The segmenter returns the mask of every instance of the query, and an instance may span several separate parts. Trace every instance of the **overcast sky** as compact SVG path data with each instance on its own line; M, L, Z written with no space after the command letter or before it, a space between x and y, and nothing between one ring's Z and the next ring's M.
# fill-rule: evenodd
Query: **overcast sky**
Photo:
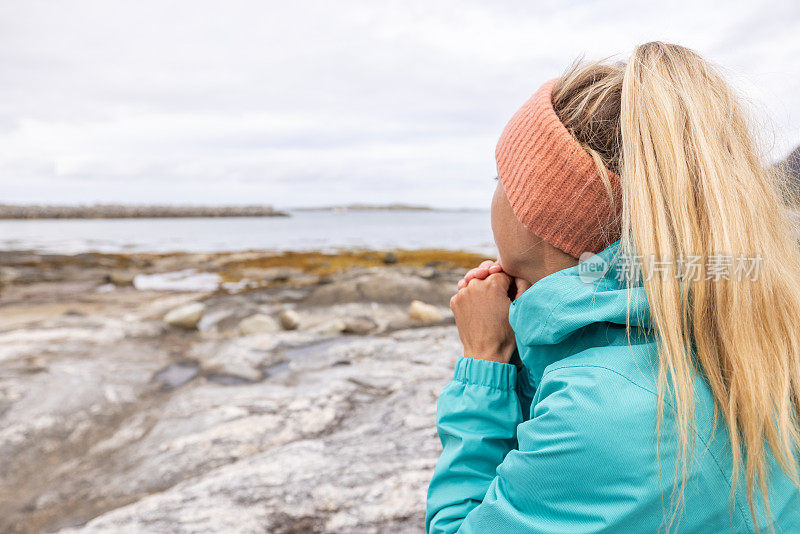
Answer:
M487 207L493 185L495 142L506 121L542 82L559 74L581 52L591 59L613 54L625 61L636 43L659 39L689 46L724 68L730 82L750 99L774 158L783 157L800 139L800 2L711 2L535 1L231 1L0 1L0 202L92 203L97 202L226 204L265 203L283 207L361 202L378 203L399 202L450 207Z

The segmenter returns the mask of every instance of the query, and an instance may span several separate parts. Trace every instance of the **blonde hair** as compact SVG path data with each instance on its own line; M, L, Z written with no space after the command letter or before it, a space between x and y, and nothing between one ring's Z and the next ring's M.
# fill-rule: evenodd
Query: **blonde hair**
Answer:
M767 520L771 517L767 493L768 451L791 480L800 487L796 455L800 445L798 414L800 407L800 253L788 206L792 189L786 187L778 170L764 161L740 97L728 85L715 67L689 48L652 41L636 47L628 63L574 62L554 90L554 108L566 127L592 156L602 177L606 168L622 176L621 239L619 253L642 258L642 279L659 342L658 413L657 430L660 436L665 399L673 407L679 440L678 462L681 482L673 493L675 508L666 530L680 514L694 439L695 375L703 373L715 401L714 426L720 414L729 431L733 458L732 498L742 468L751 516L757 529L754 494L758 488ZM745 280L720 278L710 271L708 259L720 257L757 259L757 276ZM695 280L656 271L647 259L678 261L690 257L702 257Z

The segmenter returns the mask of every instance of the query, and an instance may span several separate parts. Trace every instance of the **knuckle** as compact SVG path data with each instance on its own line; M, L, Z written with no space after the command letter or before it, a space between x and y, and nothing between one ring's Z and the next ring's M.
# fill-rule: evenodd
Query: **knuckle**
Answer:
M488 280L493 286L497 286L502 285L503 279L502 280L502 275L499 273L495 273L491 275L490 275L488 279Z

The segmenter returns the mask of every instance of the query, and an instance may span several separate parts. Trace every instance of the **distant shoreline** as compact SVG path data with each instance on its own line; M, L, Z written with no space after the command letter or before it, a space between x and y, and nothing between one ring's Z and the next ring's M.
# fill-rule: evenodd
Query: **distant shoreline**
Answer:
M143 218L180 218L203 217L288 217L289 213L275 209L271 206L260 205L244 206L174 206L140 205L114 205L110 204L61 206L51 205L16 205L0 204L0 219L120 219Z
M82 205L0 204L0 220L39 219L97 219L204 218L265 217L290 217L291 213L326 212L338 213L376 211L459 212L472 211L484 211L478 208L439 208L421 205L395 204L380 205L358 204L312 207L297 207L278 209L268 205L232 206L191 206L106 204Z
M428 206L401 204L396 204L377 205L363 204L355 204L332 206L310 207L302 207L294 208L290 211L332 211L336 212L353 211L436 211L436 209Z

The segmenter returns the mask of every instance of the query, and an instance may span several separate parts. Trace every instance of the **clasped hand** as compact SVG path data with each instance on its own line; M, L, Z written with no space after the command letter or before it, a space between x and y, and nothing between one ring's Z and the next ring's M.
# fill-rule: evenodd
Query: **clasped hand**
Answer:
M450 299L450 307L453 312L461 341L464 347L464 356L509 364L516 346L515 337L508 320L510 304L532 285L527 281L509 276L499 263L488 260L468 272L458 283L458 292Z

